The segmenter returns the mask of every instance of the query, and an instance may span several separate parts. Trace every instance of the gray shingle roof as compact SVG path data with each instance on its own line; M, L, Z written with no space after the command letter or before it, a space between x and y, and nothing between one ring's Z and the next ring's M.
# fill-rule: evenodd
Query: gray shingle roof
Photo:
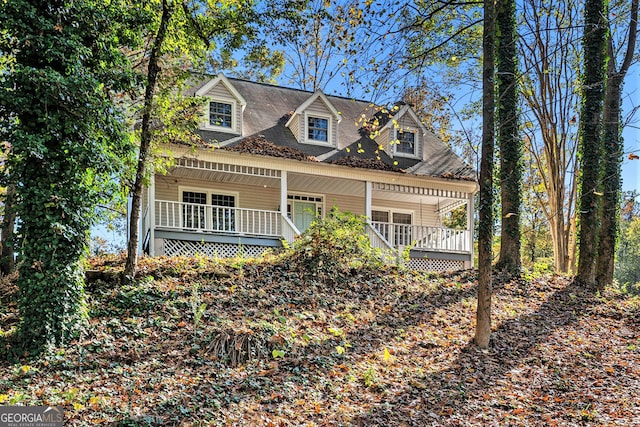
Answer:
M379 150L378 143L370 138L363 128L363 117L369 120L378 110L369 102L327 95L329 101L341 115L342 119L338 127L338 138L341 147L345 146L349 148L338 149L333 147L299 143L291 131L285 125L293 112L313 95L311 92L231 78L227 79L247 102L243 115L243 137L227 133L201 130L196 131L206 142L215 143L223 148L237 146L243 139L258 136L279 146L296 149L323 162L330 163L338 161L356 167L366 166L366 162L348 162L352 157L380 161L411 174L456 179L475 180L476 172L442 142L432 135L425 136L425 160L400 157L391 158L384 150ZM207 79L192 87L190 92L194 93L213 77L208 75Z

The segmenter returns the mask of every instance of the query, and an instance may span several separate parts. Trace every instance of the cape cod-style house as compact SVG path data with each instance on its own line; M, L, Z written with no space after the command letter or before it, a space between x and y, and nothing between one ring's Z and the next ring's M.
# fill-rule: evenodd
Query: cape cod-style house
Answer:
M474 171L422 125L410 105L399 105L386 112L367 102L235 79L219 75L205 79L192 89L193 95L206 98L199 134L202 140L197 146L178 144L164 145L165 155L174 157L169 173L153 175L143 200L141 248L151 255L201 254L211 256L259 255L267 249L291 242L318 217L323 217L334 207L368 217L367 233L374 246L400 252L410 245L410 268L437 271L471 268L473 257L473 197L478 188ZM451 229L442 226L443 215L460 206L466 206L466 229Z

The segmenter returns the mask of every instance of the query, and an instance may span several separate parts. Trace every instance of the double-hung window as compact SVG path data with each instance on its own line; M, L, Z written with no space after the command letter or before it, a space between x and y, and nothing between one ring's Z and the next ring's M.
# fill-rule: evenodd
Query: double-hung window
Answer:
M183 207L182 211L183 217L183 226L188 229L204 229L206 225L206 215L207 193L203 192L189 191L183 191L182 194Z
M229 103L212 101L209 105L209 124L212 126L217 126L227 128L233 128L233 111L232 104Z
M323 118L310 116L309 115L307 125L307 135L308 139L312 141L329 142L329 121L327 118Z
M212 194L212 219L213 229L217 231L235 231L235 198L233 195L217 194Z
M408 213L393 212L394 236L394 244L397 246L406 246L411 245L412 241L412 215Z
M407 213L384 210L372 210L371 215L371 219L375 227L386 240L396 246L406 246L412 244L412 213Z
M182 225L185 229L196 230L211 230L221 232L232 232L236 231L236 196L231 194L220 194L216 192L191 190L182 190Z
M415 155L415 132L407 131L397 131L397 139L396 152L401 153Z

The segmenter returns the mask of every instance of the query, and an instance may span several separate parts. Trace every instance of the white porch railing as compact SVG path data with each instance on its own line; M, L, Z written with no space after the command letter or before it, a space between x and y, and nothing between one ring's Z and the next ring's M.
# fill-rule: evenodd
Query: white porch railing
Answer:
M237 208L168 201L155 200L155 224L157 228L172 229L184 231L198 231L261 236L281 237L281 212L274 211Z
M370 223L380 234L385 240L395 247L406 246L410 245L416 249L420 249L437 251L460 252L470 252L469 241L469 230L458 230L441 227L431 226L425 226L379 222L372 222Z
M249 209L196 204L170 201L155 200L155 227L183 231L196 231L281 238L291 243L299 232L289 218L283 217L279 211ZM470 253L469 231L450 229L442 227L387 223L370 221L367 233L374 247L385 249L392 249L411 245L414 249L420 249L437 251ZM143 215L143 223L148 224L148 208Z
M385 250L393 250L395 249L385 238L380 232L379 227L370 222L367 223L366 231L369 237L372 247ZM377 223L380 224L385 224L383 223Z
M300 232L295 225L289 218L285 216L281 216L283 236L282 237L287 243L292 244L294 241L296 236L300 234Z

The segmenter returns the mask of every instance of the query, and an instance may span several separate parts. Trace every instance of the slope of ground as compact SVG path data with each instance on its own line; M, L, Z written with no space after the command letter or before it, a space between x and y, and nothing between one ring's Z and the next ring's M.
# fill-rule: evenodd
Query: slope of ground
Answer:
M279 260L222 264L208 259L160 258L141 260L142 274L137 285L122 287L98 279L88 286L90 317L87 331L68 347L54 355L31 361L9 361L7 343L0 364L0 405L63 405L68 425L359 426L523 426L640 425L640 303L610 291L600 295L587 293L563 277L542 277L511 281L495 278L494 331L490 349L482 352L473 346L476 277L473 271L444 275L425 275L395 270L381 271L354 270L331 278L317 276ZM15 294L6 282L3 289L2 332L7 336L15 322L15 307L7 304ZM93 268L119 269L101 264Z

